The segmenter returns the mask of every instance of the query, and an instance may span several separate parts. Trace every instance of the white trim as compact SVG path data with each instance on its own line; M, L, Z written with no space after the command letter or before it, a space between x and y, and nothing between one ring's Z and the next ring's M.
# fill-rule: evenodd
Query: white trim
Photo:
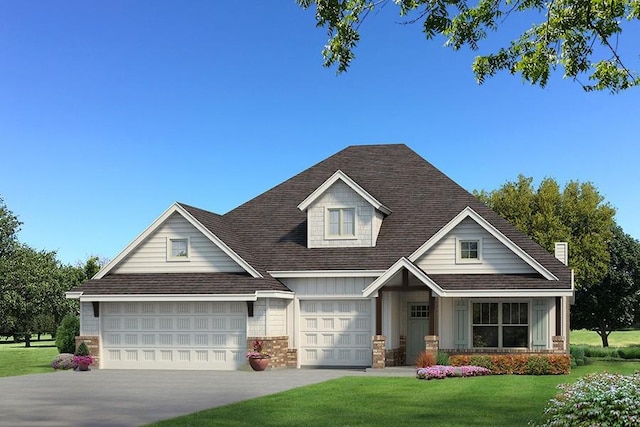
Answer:
M562 296L569 296L573 295L573 290L543 289L538 289L506 290L502 289L500 290L466 290L446 291L444 297L459 298L465 297L470 298L503 298L528 297L538 298Z
M526 263L548 280L559 280L556 276L543 266L530 255L518 246L490 223L468 206L455 217L438 231L412 254L408 258L410 262L415 262L425 253L444 237L465 219L469 217L509 249Z
M293 292L277 291L256 291L255 294L257 298L271 298L282 299L293 300L295 296Z
M362 291L364 297L378 297L378 290L381 288L404 267L424 284L433 291L434 295L441 297L446 296L446 291L430 278L421 270L413 264L407 259L407 258L402 257L395 263L382 275L375 280Z
M80 299L81 295L82 297L83 292L65 292L65 298L68 299Z
M178 213L184 217L187 221L207 237L227 255L254 278L262 278L263 276L229 247L219 238L198 221L184 208L177 202L173 204L150 225L123 250L94 276L93 279L101 279L124 259L160 226L174 213Z
M482 256L483 248L482 250L483 242L482 237L466 238L460 238L456 237L456 264L482 264L483 260ZM461 246L462 242L477 242L477 258L461 258L462 250Z
M189 262L191 253L190 237L166 237L166 262ZM186 256L173 256L173 241L186 241Z
M270 298L287 299L291 300L295 297L293 293L280 291L257 291L253 294L210 294L206 295L200 294L152 294L118 295L84 295L80 292L67 293L67 298L73 298L80 299L81 302L120 302L143 301L147 302L184 301L256 301L260 298Z
M367 301L371 299L367 297L361 297L350 295L304 295L299 297L298 296L298 301L306 301L329 300L334 301L338 300L343 301L341 300L358 301Z
M297 271L293 270L281 270L279 271L267 271L273 278L314 278L343 277L378 277L384 274L386 270L303 270Z
M342 180L343 182L375 208L387 215L391 214L392 210L387 207L376 199L342 171L338 170L314 191L297 206L300 211L306 211L310 205L338 180Z

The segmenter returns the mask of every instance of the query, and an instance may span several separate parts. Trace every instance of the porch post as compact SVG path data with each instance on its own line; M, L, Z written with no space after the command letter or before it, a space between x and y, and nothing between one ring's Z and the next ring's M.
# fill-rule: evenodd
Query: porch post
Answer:
M429 335L424 337L425 341L425 350L427 353L431 353L435 356L439 350L439 336L435 335Z
M386 363L385 336L381 335L376 335L372 337L373 345L373 354L372 367L378 369L383 369Z

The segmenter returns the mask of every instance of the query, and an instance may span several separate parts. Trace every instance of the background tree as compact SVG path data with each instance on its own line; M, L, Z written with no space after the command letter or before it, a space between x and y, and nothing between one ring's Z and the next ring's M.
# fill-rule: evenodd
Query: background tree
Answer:
M19 232L19 228L22 223L18 219L7 207L3 199L0 196L0 259L6 257L14 249L17 244L17 233Z
M485 191L473 191L477 197L495 211L511 222L519 229L549 251L553 252L555 242L564 241L569 242L569 266L575 270L576 287L589 286L599 283L607 272L609 264L609 252L608 243L613 234L615 210L603 198L593 184L570 181L561 192L558 182L551 178L545 178L536 190L532 185L533 179L520 175L517 181L505 183L502 187L489 193Z
M524 22L532 27L519 29L520 36L494 53L477 56L471 67L479 83L503 70L522 76L524 80L544 87L553 71L560 67L564 68L564 76L578 81L585 90L608 90L614 93L640 84L640 77L626 65L618 49L625 22L640 20L640 2L636 0L566 0L542 1L480 0L476 2L461 0L393 0L407 23L422 22L424 33L428 40L442 35L446 40L445 45L457 50L465 46L477 51L481 41L487 38L488 34L503 28L510 30ZM353 52L360 38L359 27L372 11L381 9L390 2L385 0L296 0L304 10L315 4L317 26L327 29L329 39L323 50L325 66L337 65L338 73L346 71L355 56ZM580 82L585 76L592 84ZM636 28L630 25L625 31L632 31ZM630 40L638 39L632 33ZM635 42L631 48L637 49Z
M608 347L608 337L612 331L631 326L634 320L635 311L640 301L640 243L629 235L623 232L622 227L616 226L613 229L613 238L609 241L608 248L610 259L607 273L603 279L597 283L585 285L576 290L576 303L572 313L572 326L579 329L585 328L595 331L601 336L603 347Z

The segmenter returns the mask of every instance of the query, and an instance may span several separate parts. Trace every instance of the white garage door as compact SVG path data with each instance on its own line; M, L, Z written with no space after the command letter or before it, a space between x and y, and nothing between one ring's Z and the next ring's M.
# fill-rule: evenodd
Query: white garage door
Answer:
M372 358L372 337L371 304L369 300L364 301L346 300L324 300L320 301L301 301L300 356L300 366L371 366Z
M246 343L246 303L242 302L124 302L122 303L102 303L100 316L102 324L102 367L117 369L205 369L218 370L235 369L245 363Z

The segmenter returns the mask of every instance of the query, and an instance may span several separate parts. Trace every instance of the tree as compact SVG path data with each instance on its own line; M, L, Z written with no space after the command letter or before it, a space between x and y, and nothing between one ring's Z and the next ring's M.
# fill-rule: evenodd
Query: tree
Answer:
M616 226L613 229L613 237L610 241L608 247L610 258L608 270L602 281L591 285L583 286L576 291L576 303L572 315L572 327L590 329L595 331L601 336L603 347L608 347L608 337L612 331L631 326L633 322L636 308L640 300L640 243L629 235L623 232L622 227Z
M524 80L544 87L553 71L560 67L564 68L564 76L575 80L586 90L608 90L615 93L640 84L640 75L628 68L618 49L625 22L632 26L634 20L640 20L640 2L636 0L568 0L541 1L480 0L476 3L463 0L393 0L399 8L400 16L406 17L406 24L422 21L424 34L428 40L443 35L447 45L457 50L465 46L477 51L481 41L487 38L489 33L518 24L519 19L534 23L507 46L487 55L478 55L473 63L472 68L478 82L483 83L485 78L505 70L513 74L521 74ZM323 50L324 66L337 65L338 73L346 71L355 56L353 52L360 38L359 27L372 11L379 10L388 4L389 0L296 0L304 10L316 4L316 27L326 27L329 39ZM591 84L582 83L579 79L585 75Z
M608 271L609 257L608 243L613 234L615 210L603 198L593 184L570 181L561 192L558 182L551 178L543 179L537 190L532 186L533 179L519 175L518 181L505 183L500 189L488 193L484 191L474 191L475 196L512 223L520 230L549 251L553 253L555 241L568 241L570 251L569 266L575 270L576 287L595 285L600 282Z
M9 255L13 250L17 244L17 234L20 229L21 222L18 219L6 206L1 196L0 198L0 258L3 258Z

